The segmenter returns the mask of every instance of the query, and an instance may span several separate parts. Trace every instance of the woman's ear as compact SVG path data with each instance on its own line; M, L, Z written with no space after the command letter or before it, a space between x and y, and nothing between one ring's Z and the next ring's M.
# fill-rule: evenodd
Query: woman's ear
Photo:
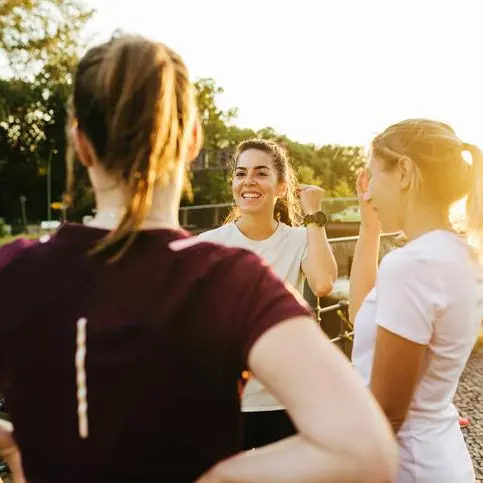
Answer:
M401 190L406 191L410 186L414 175L415 169L414 164L410 158L406 157L401 157L398 162L398 167L400 175L400 179L399 182Z
M90 142L82 131L78 127L77 123L74 123L71 129L71 137L75 151L80 162L85 168L90 168L94 163L94 156L93 149Z
M188 162L194 161L198 156L200 152L201 148L203 144L203 130L198 116L197 115L193 125L191 136L188 147Z

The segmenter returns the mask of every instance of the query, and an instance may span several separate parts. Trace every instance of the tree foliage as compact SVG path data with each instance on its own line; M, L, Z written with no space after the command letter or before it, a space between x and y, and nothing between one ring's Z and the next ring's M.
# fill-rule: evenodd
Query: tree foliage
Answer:
M80 0L3 0L0 4L0 49L6 57L13 72L19 77L36 73L47 64L58 68L65 67L66 60L75 62L81 46L81 33L86 23L92 16L94 11L90 9Z
M72 75L78 59L78 54L83 46L81 32L93 12L79 0L5 0L0 5L0 55L6 59L11 71L0 80L0 164L0 213L11 222L16 222L20 216L20 196L27 196L27 216L32 220L45 219L48 213L47 190L50 182L51 188L51 202L60 199L64 188L65 171L64 167L65 145L66 104L71 91ZM49 171L52 176L47 180Z
M223 149L227 147L227 136L228 124L237 116L237 110L233 108L226 111L221 110L217 105L217 97L224 92L222 88L217 85L214 79L210 78L203 78L196 81L195 85L197 96L198 111L204 132L204 147L209 150Z

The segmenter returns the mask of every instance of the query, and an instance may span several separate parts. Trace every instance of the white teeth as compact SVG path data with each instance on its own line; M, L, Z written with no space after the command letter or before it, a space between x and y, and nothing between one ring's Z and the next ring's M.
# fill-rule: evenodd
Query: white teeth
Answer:
M256 199L261 197L261 195L257 193L245 193L241 196L244 198Z

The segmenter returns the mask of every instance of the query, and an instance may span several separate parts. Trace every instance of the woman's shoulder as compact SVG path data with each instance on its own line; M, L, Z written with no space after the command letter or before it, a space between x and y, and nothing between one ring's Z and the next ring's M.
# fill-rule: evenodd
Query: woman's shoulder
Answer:
M406 245L391 250L386 254L385 254L380 263L378 273L380 278L384 275L395 277L415 276L416 274L424 273L425 269L429 263L429 259L424 250L420 250L416 247Z
M29 250L37 245L38 241L29 239L25 237L19 237L13 241L6 244L0 247L0 271L4 270L18 259Z
M467 243L455 234L451 232L443 230L436 230L427 233L407 243L400 247L394 249L385 255L381 262L380 268L386 270L392 270L402 272L409 272L418 268L423 272L429 273L427 269L434 269L441 270L445 268L451 270L453 266L461 264L463 254L471 255Z
M281 223L282 232L289 236L292 241L297 242L297 241L302 244L306 243L307 237L307 232L306 227L302 226L291 226Z
M215 269L219 269L225 267L229 270L241 262L242 266L247 267L264 263L258 256L251 251L241 248L224 245L217 236L205 232L197 236L173 241L169 246L173 252L179 252L181 258L185 259L188 264L192 263L196 259L196 264L200 272L210 272ZM225 227L221 227L214 231L220 230Z
M306 236L306 227L305 227L301 225L297 225L291 226L286 224L282 222L280 222L282 229L292 234L297 234L300 236Z
M197 238L202 241L206 241L217 242L223 241L224 238L233 231L234 227L234 223L230 222L221 226L217 228L202 232L197 235Z

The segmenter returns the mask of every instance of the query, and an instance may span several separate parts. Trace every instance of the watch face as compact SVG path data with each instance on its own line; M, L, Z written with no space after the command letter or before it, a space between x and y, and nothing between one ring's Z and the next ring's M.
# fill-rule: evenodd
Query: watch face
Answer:
M324 212L320 211L319 211L317 212L307 216L306 217L304 221L305 223L303 224L307 225L311 223L315 223L317 225L321 227L323 227L327 224L328 220L327 216Z
M328 219L325 213L321 211L320 211L316 213L315 214L315 222L320 226L325 226L328 220Z

